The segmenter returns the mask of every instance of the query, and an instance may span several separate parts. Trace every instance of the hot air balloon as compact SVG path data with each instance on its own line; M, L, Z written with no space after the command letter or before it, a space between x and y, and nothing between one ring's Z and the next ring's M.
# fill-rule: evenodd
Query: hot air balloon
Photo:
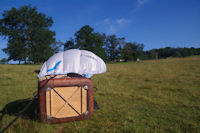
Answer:
M82 75L90 76L94 74L98 74L106 72L106 66L104 62L101 58L97 56L93 53L89 51L85 50L82 50L73 49L58 53L49 58L43 65L40 70L40 72L38 76L38 78L41 78L48 75L58 75L72 73L76 73Z
M39 100L40 117L43 122L57 123L73 121L78 120L82 120L88 118L93 114L95 100L94 102L94 96L93 85L92 80L88 77L90 77L94 74L98 74L106 72L106 66L103 60L99 57L90 51L84 50L71 49L63 52L58 53L49 58L41 67L40 72L38 76L39 80L38 92L39 96L38 100ZM80 75L80 77L69 76L69 73L74 73Z

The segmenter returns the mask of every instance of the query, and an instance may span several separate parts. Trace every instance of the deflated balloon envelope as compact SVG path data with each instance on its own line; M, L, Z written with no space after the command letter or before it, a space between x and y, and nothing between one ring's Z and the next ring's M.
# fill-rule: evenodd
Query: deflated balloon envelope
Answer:
M84 50L73 49L58 53L49 58L43 65L40 70L40 72L38 76L38 78L41 78L47 75L55 75L71 73L77 73L83 75L89 75L98 74L106 72L106 66L104 62L101 58L97 56L93 53L89 51L85 50Z

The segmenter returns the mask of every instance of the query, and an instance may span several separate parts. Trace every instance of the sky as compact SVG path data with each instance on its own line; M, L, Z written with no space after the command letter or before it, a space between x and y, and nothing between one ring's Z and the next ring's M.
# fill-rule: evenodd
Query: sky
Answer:
M13 6L17 8L24 5L29 5L36 6L38 11L43 13L52 18L54 22L52 27L50 29L56 32L56 40L65 42L67 40L71 37L73 37L75 32L79 30L82 26L86 25L90 25L96 32L105 33L108 35L115 34L119 37L125 37L127 41L141 43L145 44L144 50L148 50L156 48L161 48L169 46L172 47L200 47L200 0L0 0L0 19L2 18L2 14L4 10L10 10ZM0 37L0 58L9 58L1 49L7 47L7 41Z

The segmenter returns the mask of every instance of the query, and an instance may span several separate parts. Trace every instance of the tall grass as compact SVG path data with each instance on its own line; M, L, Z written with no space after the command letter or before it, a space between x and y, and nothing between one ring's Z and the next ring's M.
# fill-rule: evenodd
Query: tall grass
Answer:
M92 77L95 86L100 89L95 94L95 98L100 107L100 109L94 112L93 116L86 120L82 121L57 124L50 124L42 123L28 115L21 117L13 126L9 128L7 132L39 132L43 133L50 132L119 132L178 132L200 132L200 56L193 56L195 57L183 58L174 58L168 59L121 63L107 64L108 69L106 73L98 75ZM15 113L6 113L5 112L0 114L0 129L7 125L15 116L16 111L18 107L11 104L14 101L30 98L32 97L32 93L37 90L37 73L34 72L40 68L40 66L33 65L0 65L0 110L5 109L5 106L10 104L13 105L9 108ZM22 104L20 108L23 108Z

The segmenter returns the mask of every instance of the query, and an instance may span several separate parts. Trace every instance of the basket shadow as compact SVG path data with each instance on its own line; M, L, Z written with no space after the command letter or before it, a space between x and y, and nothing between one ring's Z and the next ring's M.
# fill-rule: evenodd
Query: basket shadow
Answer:
M38 74L40 73L40 70L35 70L34 72Z
M9 103L5 105L5 106L0 112L1 116L0 114L0 123L2 122L3 118L5 115L16 116L20 113L19 112L23 110L28 104L31 100L32 99L23 99L21 100L17 100ZM21 118L31 120L41 122L39 121L38 110L38 99L36 99L28 109L20 116ZM99 110L99 107L96 101L94 99L94 110Z
M6 105L5 106L0 112L1 113L0 118L0 122L1 122L4 116L4 115L8 114L7 115L17 116L20 111L24 109L27 104L28 106L28 103L32 100L30 99L21 99L23 100L19 100L11 102ZM38 121L38 106L37 102L39 101L35 100L31 106L23 113L20 117L24 119L28 119L31 120L29 119L36 121Z

